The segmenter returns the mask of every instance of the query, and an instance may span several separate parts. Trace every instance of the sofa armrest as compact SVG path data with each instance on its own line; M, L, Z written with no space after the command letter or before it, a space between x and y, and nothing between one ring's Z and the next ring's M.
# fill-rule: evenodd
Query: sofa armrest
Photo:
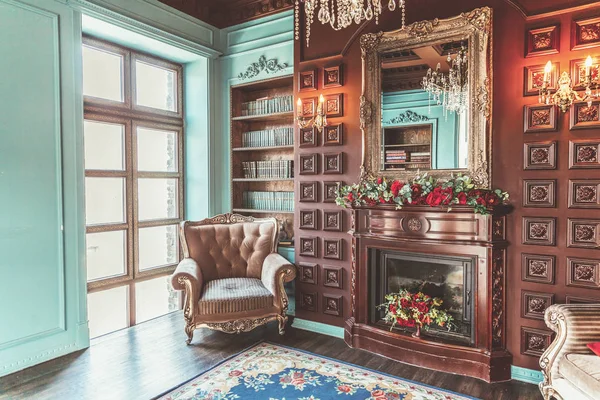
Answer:
M558 365L564 356L571 353L591 354L591 352L587 347L587 343L600 341L600 304L557 304L547 308L545 312L545 324L556 333L556 337L540 358L540 364L544 377L544 381L540 384L540 388L550 387L553 379L559 378L558 369Z
M262 270L261 279L263 284L274 296L274 304L284 309L287 309L288 302L284 287L284 283L292 281L296 275L296 267L278 253L270 253L265 259Z
M184 290L193 304L197 303L199 301L203 286L203 279L202 272L196 261L190 258L185 258L179 263L170 280L171 286L176 290Z

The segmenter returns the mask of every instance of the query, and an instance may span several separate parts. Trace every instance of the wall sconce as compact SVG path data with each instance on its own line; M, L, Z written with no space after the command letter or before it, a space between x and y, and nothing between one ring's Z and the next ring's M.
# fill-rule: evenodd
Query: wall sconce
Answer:
M566 71L562 72L557 83L558 86L556 92L551 96L548 88L550 84L550 80L552 69L552 64L550 60L546 65L544 71L544 80L539 92L539 99L540 103L551 104L558 106L562 112L567 112L574 101L586 101L589 108L595 98L599 98L598 89L598 78L592 79L591 73L593 62L591 56L588 56L585 63L585 76L582 83L585 88L585 94L582 98L573 88L571 78ZM596 93L592 95L592 85L595 85Z
M319 97L319 101L317 107L315 115L311 118L305 117L303 113L303 109L302 100L299 98L297 101L297 116L296 118L298 126L302 129L312 127L316 128L318 132L322 132L323 128L327 125L327 121L326 116L323 105L324 105L324 98L322 94Z

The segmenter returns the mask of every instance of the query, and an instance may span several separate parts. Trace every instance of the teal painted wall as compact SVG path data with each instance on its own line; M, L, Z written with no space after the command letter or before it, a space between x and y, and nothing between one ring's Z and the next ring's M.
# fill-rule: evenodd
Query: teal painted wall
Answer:
M432 167L438 169L457 168L457 151L458 139L455 132L457 132L458 120L455 113L449 113L444 117L442 106L434 105L430 105L428 94L422 90L412 90L401 92L385 93L382 97L382 119L384 127L403 126L414 124L415 125L432 124ZM397 123L393 124L387 123L390 119L408 111L412 111L420 116L427 117L428 121L422 122L402 124Z

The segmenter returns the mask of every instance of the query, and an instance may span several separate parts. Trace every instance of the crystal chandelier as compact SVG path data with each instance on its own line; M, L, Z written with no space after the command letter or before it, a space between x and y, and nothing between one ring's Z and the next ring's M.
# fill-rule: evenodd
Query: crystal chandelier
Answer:
M423 80L422 85L424 90L429 93L429 101L443 106L443 112L445 117L449 111L452 112L462 113L467 110L469 98L468 87L468 65L467 52L464 45L454 58L449 54L447 60L451 67L448 74L442 73L440 63L438 63L435 72L430 67Z
M304 3L304 9L306 21L306 42L308 47L310 43L311 26L314 20L315 13L319 21L323 24L330 24L334 30L339 30L348 27L353 23L360 24L362 21L375 19L377 25L379 21L379 17L382 13L383 9L383 4L387 3L387 7L390 11L394 11L398 6L402 11L402 29L405 29L405 0L295 0L295 39L299 41L300 35L300 3Z

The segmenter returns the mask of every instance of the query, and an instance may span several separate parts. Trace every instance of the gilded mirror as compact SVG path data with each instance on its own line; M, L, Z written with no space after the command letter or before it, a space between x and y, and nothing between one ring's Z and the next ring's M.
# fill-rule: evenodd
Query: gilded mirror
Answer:
M360 114L363 143L362 174L405 180L424 172L439 178L449 177L453 173L469 174L481 187L489 187L491 182L491 38L492 10L485 7L444 20L420 21L398 31L364 34L361 38L363 85Z

